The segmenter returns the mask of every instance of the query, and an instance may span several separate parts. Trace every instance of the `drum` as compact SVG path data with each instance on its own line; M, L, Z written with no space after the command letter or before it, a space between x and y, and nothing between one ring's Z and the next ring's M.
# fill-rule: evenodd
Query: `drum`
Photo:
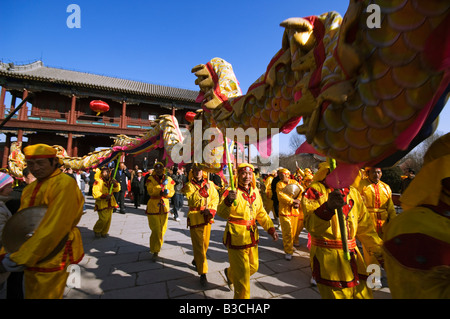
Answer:
M291 198L296 199L300 193L301 192L301 188L296 184L288 184L282 191L282 192L290 196Z
M21 246L31 237L32 237L42 220L47 210L47 206L37 206L26 208L17 212L9 218L4 227L2 237L2 242L6 252L11 253L18 251Z

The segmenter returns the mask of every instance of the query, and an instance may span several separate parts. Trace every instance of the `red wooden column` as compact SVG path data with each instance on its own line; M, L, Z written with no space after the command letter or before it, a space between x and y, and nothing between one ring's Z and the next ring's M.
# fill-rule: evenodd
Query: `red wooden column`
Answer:
M74 94L72 94L71 101L71 107L68 120L68 124L75 124L76 122L76 95Z
M10 108L10 112L14 110L15 108L16 101L16 97L17 96L13 95L11 101Z
M126 108L126 102L125 99L122 103L122 113L121 117L120 128L126 128L127 126Z
M17 141L19 142L23 142L23 129L19 129L18 132L17 137Z
M27 120L27 102L23 104L23 105L19 111L18 120L23 120L23 121ZM22 100L26 98L28 95L28 90L26 89L24 89L23 93Z
M73 141L72 157L78 157L78 138L74 138Z
M6 88L2 87L0 97L0 119L4 119L5 117L5 103L4 105L6 93Z
M66 151L69 157L73 156L72 155L72 149L73 139L73 135L70 131L68 134L68 139L67 144Z
M5 143L3 151L2 166L4 168L6 168L8 165L8 158L10 151L11 139L11 135L12 134L8 133L4 135L6 135Z

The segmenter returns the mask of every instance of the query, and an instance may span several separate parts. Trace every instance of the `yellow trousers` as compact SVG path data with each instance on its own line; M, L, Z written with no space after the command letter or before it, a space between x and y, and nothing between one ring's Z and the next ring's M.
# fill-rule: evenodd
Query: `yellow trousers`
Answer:
M199 275L208 273L208 264L206 255L209 245L211 229L211 224L201 226L197 227L191 227L190 232L192 244L195 263L196 263L197 271Z
M298 218L297 222L297 226L296 231L294 237L294 242L299 245L299 238L300 234L304 227L304 222L303 218Z
M233 249L229 248L228 253L230 266L227 271L228 277L234 286L234 299L250 299L250 276L254 274L258 269L259 265L258 248L257 246L244 249Z
M67 266L64 270L53 272L41 272L24 270L24 299L62 299L63 297L64 291L69 274L66 270Z
M150 239L150 251L153 255L153 253L159 253L161 249L163 242L163 238L165 233L167 229L168 219L168 213L153 215L148 215L148 221L151 232Z
M95 233L99 233L103 235L107 234L109 230L111 222L112 216L113 208L108 208L100 211L98 211L98 214L99 218L95 225L94 224L93 230Z
M287 216L279 215L283 241L284 253L293 255L294 251L294 240L298 241L298 237L303 227L303 219L300 226L299 224L299 220L298 216ZM299 230L299 226L301 227Z
M367 281L361 280L359 285L349 288L337 288L320 284L317 284L317 286L321 295L322 299L373 299L373 295L371 289L367 287L366 282Z

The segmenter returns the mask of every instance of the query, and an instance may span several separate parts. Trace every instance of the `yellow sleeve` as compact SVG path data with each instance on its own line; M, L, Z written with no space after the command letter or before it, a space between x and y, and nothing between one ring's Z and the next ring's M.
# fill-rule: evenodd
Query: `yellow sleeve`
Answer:
M225 219L228 219L230 215L231 211L231 207L226 205L225 202L225 198L227 197L229 189L230 191L231 189L232 188L227 188L220 198L217 210L217 214L221 217Z
M100 198L103 194L102 190L103 188L103 181L97 180L96 180L92 188L92 195L94 199L100 199Z
M389 185L385 183L384 185L385 185L387 192L388 199L386 203L387 219L390 220L393 218L395 218L397 215L393 201L392 196L392 191Z
M328 190L319 183L313 183L304 194L301 201L301 205L304 215L304 223L305 227L312 236L322 236L327 230L331 225L331 219L318 217L320 216L315 212L322 207L328 199Z
M195 185L190 182L188 183L187 183L183 189L185 195L188 201L188 206L193 207L199 207L204 206L205 201L204 200L205 198L199 194L199 189Z
M68 179L61 179L53 185L48 191L48 208L46 214L33 235L21 246L19 250L11 255L11 259L18 264L25 265L29 267L36 265L39 261L48 256L67 234L76 226L82 215L82 212L84 200L75 180L69 177Z
M112 193L119 192L121 190L121 186L120 183L116 182L114 182L114 185L112 189Z
M277 195L278 199L279 202L282 203L289 205L290 205L293 203L293 199L286 194L282 191L284 188L284 183L282 182L278 182L276 186Z
M160 196L161 191L162 189L161 187L152 176L150 176L147 181L146 185L147 191L150 196Z
M188 203L191 197L195 191L195 187L193 186L191 182L187 182L182 189L182 191L186 197L188 201Z
M219 202L219 194L216 188L215 189L215 185L213 182L209 181L209 198L208 206L207 208L213 211L214 211L214 215L216 213Z

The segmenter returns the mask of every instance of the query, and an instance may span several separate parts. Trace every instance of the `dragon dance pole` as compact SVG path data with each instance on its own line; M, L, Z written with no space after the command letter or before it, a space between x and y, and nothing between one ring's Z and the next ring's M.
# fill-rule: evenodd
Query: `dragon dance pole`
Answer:
M113 183L112 181L115 179L119 165L120 162L121 152L120 152L117 157L118 160L117 161L114 173L111 181L111 185L109 190L109 194L111 194L112 193Z
M229 172L230 178L230 182L231 190L235 190L234 180L232 163L231 162L231 158L229 149L227 145L227 138L225 138L224 143L224 145L226 153L227 164ZM234 140L231 144L231 146L234 146ZM236 202L237 201L234 201L234 205Z
M346 225L343 212L341 207L336 210L338 219L341 236L342 246L344 254L344 258L349 261L350 259L350 255L348 245L348 239ZM330 172L332 172L336 167L336 161L333 159L329 159L330 168Z

